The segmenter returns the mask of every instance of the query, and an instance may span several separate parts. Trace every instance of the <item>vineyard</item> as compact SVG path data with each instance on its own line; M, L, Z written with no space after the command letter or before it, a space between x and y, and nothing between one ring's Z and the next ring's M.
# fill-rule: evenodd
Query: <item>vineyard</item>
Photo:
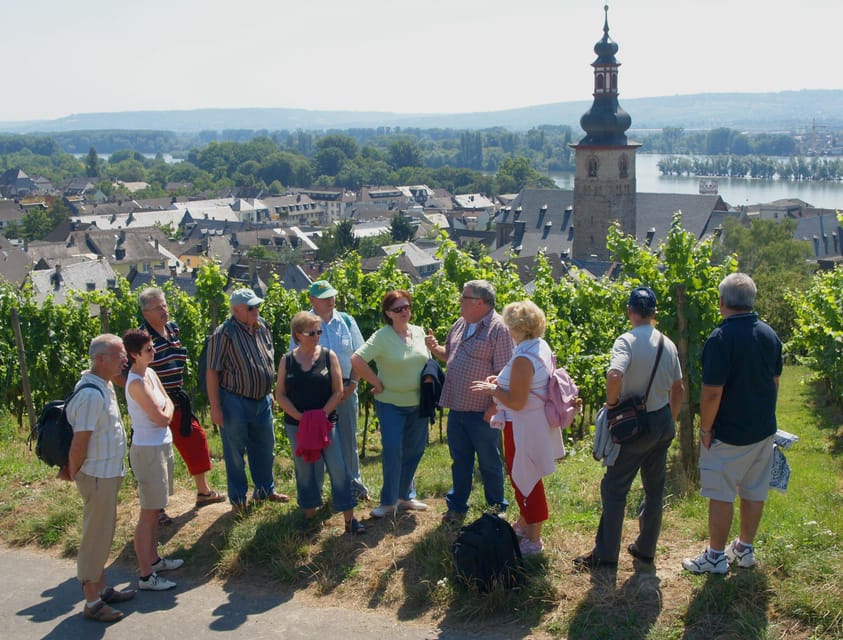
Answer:
M538 256L528 292L519 280L514 265L484 257L477 262L442 235L437 253L444 267L429 279L415 286L396 266L397 256L387 259L376 273L363 273L359 256L351 253L335 261L324 274L339 292L336 305L355 316L365 338L383 325L379 305L385 292L396 287L413 291L413 323L431 329L441 341L459 313L459 297L464 281L483 278L491 282L498 292L498 308L511 301L530 297L547 313L546 340L580 387L586 410L568 437L581 438L603 399L606 369L613 340L628 327L624 309L629 289L642 283L653 288L659 299L658 327L678 345L687 387L680 431L683 469L692 470L695 444L692 426L700 387L699 356L705 338L719 321L717 284L728 273L737 270L737 261L730 256L722 264L712 264L712 240L698 241L681 226L681 214L676 214L666 241L655 250L643 247L615 227L609 230L607 244L618 266L613 280L575 272L555 281L547 258ZM17 290L8 284L0 284L0 312L5 320L0 328L0 410L15 415L22 426L30 421L23 372L27 372L35 411L48 400L65 396L88 363L87 350L91 338L104 331L120 334L141 321L136 293L131 291L127 281L120 279L113 291L78 292L63 304L37 304L30 289ZM816 276L809 294L791 299L797 315L797 329L790 350L818 372L838 399L843 388L842 269ZM227 315L226 276L217 266L201 267L196 276L197 294L193 297L164 283L172 319L180 325L182 341L196 359L205 336ZM272 329L279 360L289 341L289 320L296 311L309 306L306 292L292 292L275 279L269 283L261 313ZM10 318L15 314L19 320L23 362ZM195 359L187 374L187 389L196 389ZM371 399L364 389L361 402L364 412ZM205 399L196 398L201 410Z

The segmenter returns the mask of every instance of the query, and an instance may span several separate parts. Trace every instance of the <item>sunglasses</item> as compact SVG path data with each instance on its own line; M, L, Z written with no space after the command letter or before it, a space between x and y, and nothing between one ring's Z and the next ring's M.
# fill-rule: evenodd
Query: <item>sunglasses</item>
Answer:
M301 332L301 335L311 337L317 336L321 336L322 335L322 331L321 329L319 330L314 330Z
M260 309L260 305L248 305L248 311L258 310Z
M409 304L405 304L390 309L389 311L393 313L401 313L405 311L407 311L411 309L411 305Z

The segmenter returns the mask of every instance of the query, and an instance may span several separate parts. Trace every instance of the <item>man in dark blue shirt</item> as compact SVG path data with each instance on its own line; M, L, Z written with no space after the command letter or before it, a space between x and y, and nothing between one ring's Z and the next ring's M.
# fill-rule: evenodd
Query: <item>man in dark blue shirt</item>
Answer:
M782 371L782 344L775 332L752 311L757 291L753 280L747 274L735 273L726 277L719 285L721 314L725 320L707 338L702 354L703 384L700 400L700 468L701 494L709 499L709 547L699 557L683 560L683 567L694 573L726 573L731 562L740 567L755 566L753 542L759 525L770 482L773 447L772 441L777 428L775 411L779 379ZM734 499L740 495L740 535L726 547L734 512Z

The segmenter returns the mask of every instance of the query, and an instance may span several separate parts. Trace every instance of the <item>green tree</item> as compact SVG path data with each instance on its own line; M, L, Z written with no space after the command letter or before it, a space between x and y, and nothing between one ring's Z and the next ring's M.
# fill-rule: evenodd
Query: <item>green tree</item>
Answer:
M418 145L414 140L407 138L402 138L391 141L389 145L389 163L395 169L400 169L404 167L420 167L424 165L424 160L423 155Z
M390 234L394 242L407 242L412 240L415 233L415 229L411 223L410 218L405 217L399 213L393 215L390 226Z
M786 298L786 293L804 291L811 283L810 277L814 270L813 263L808 261L813 257L810 242L794 239L797 222L791 218L779 221L759 219L751 222L749 226L744 226L734 220L727 221L721 235L720 255L731 253L736 255L739 269L752 277L758 289L755 309L761 318L770 324L784 341L789 340L793 332L795 318L793 308Z
M85 163L86 177L96 177L100 175L99 170L99 160L97 152L94 147L90 147L86 159Z

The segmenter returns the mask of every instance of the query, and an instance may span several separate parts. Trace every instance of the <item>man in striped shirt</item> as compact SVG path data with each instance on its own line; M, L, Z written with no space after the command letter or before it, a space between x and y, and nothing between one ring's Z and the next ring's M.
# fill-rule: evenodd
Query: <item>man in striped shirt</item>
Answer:
M192 411L190 398L183 388L183 377L188 353L181 343L178 325L170 320L168 307L164 293L160 288L150 287L140 293L138 302L145 321L138 327L148 332L152 338L155 351L154 359L150 365L155 371L174 403L175 409L170 425L174 444L182 457L195 483L197 492L196 507L224 501L226 496L210 488L206 475L211 469L211 460L206 433ZM163 524L170 520L167 515L162 513Z
M236 290L230 297L231 317L216 328L208 341L206 381L212 421L221 427L223 450L227 476L229 498L235 513L243 513L246 507L248 484L245 471L245 455L248 455L251 476L254 484L253 499L287 503L289 497L275 491L274 474L274 436L272 391L275 380L274 349L271 331L259 314L263 300L250 288Z

